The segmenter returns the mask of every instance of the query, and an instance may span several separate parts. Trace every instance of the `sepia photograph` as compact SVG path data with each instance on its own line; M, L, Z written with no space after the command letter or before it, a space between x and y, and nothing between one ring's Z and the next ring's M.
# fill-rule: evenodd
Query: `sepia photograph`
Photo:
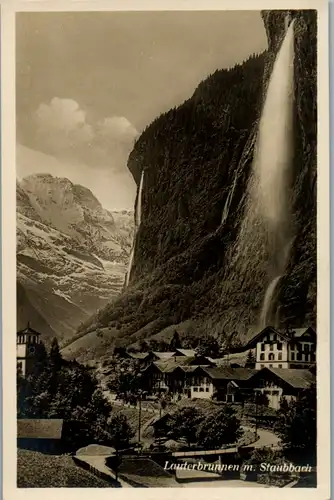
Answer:
M16 302L16 339L16 486L26 488L258 488L309 488L319 488L319 419L318 346L329 341L326 323L319 322L319 170L328 166L319 164L319 11L315 9L257 10L15 11L15 62Z

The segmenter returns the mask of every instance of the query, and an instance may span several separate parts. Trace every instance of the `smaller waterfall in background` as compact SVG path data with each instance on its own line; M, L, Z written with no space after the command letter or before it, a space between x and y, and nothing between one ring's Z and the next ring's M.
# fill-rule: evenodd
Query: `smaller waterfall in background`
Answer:
M233 198L238 178L237 171L234 177L233 183L229 191L225 202L224 207L222 214L221 225L223 225L227 219L228 218L230 206Z
M125 286L127 287L129 283L133 262L136 243L137 235L141 223L142 201L142 193L144 181L144 170L142 170L138 194L136 207L135 212L135 224L133 241L129 260L128 269L125 280Z

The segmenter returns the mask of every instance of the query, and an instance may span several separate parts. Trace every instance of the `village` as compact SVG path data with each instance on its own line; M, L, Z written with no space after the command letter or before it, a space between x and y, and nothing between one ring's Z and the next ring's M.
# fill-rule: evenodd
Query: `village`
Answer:
M93 372L104 398L109 401L117 423L121 422L121 434L129 433L121 446L110 447L110 441L99 438L91 441L82 431L71 452L72 462L79 468L112 484L124 487L152 486L152 482L158 486L240 486L240 482L265 487L270 480L280 484L297 484L312 476L314 469L306 456L283 461L281 454L283 447L277 428L280 419L290 404L302 403L315 386L316 358L316 331L310 327L282 332L268 326L255 335L247 344L219 357L210 356L202 349L182 349L177 332L174 336L174 350L138 352L133 349L116 348L113 356L104 360ZM38 453L61 456L67 451L68 436L78 427L78 422L71 422L72 416L65 418L18 418L18 453ZM31 380L43 346L39 333L29 326L17 333L17 368L21 380ZM254 463L258 467L267 460L270 464L280 463L294 471L310 468L312 474L287 473L282 475L275 473L259 474L248 465ZM95 418L99 419L99 408L96 402ZM91 371L93 367L87 367L83 370Z
M241 403L253 398L254 394L260 394L267 397L269 406L275 409L279 409L282 399L289 401L298 399L300 392L311 386L315 381L316 351L316 331L311 327L292 330L282 333L271 327L266 327L257 334L243 347L220 358L215 358L198 354L196 350L177 348L172 352L136 352L119 349L117 353L118 358L133 360L140 367L141 389L149 396L168 394L174 401L182 398L197 399L210 399L232 403ZM104 373L109 374L112 370L107 368Z

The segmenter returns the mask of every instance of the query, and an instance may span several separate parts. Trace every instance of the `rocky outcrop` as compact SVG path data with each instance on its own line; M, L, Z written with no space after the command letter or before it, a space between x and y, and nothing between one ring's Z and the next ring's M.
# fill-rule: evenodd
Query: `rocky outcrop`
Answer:
M236 239L244 216L245 200L252 161L258 121L272 65L284 36L287 11L272 11L262 13L268 38L268 52L251 58L241 65L228 70L219 70L199 85L193 96L182 105L160 116L146 129L138 140L130 156L128 165L138 185L142 169L145 173L142 203L142 220L138 232L133 266L128 289L118 298L93 317L83 326L82 331L92 330L98 326L114 325L121 331L125 344L156 334L173 323L180 333L232 333L241 338L249 336L256 327L267 284L263 278L266 272L266 262L250 262L249 280L234 272L231 266ZM295 16L295 103L294 172L290 199L293 215L294 239L285 274L280 283L277 306L279 310L278 324L296 326L315 323L316 307L316 25L316 11L294 11L289 13L290 19Z

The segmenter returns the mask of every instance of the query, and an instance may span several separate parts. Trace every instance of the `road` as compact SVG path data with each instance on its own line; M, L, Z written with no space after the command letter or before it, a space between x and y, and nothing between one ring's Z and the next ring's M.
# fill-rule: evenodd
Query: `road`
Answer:
M275 448L280 448L280 438L271 431L262 429L257 429L257 433L259 437L257 441L251 445L255 447L256 448L261 448L267 446L269 446ZM254 429L251 428L246 426L242 426L243 429L249 431L253 431L254 433Z

